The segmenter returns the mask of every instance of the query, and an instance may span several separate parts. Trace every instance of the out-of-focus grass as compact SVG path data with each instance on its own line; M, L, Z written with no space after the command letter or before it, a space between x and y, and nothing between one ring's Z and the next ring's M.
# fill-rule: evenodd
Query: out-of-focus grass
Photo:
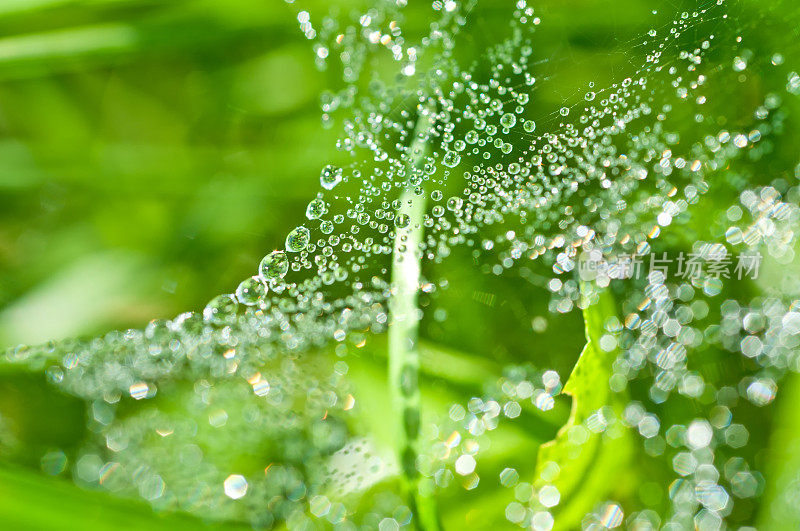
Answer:
M102 332L110 328L144 324L148 318L168 316L201 305L215 293L232 290L237 280L251 273L260 256L283 240L286 220L301 220L303 203L313 194L320 166L331 157L334 135L320 129L315 100L326 79L314 69L310 48L294 26L292 8L274 2L165 2L121 1L15 3L3 6L0 20L0 218L0 345Z
M298 32L295 9L307 9L315 15L328 11L330 2L315 0L296 7L279 2L188 0L6 0L0 3L0 347L79 335L91 335L196 308L254 272L258 259L282 242L287 230L303 220L304 206L317 190L320 167L342 158L333 148L337 131L321 128L315 99L321 90L336 83L335 73L315 71L312 45ZM450 312L444 322L426 318L423 335L441 344L423 349L423 394L429 411L440 412L449 402L480 393L479 375L490 377L504 364L534 360L567 375L583 343L579 315L550 320L547 333L531 336L531 319L546 313L546 299L532 286L520 289L521 279L481 275L465 252L443 264L454 288L440 295L437 304ZM643 33L697 2L652 2L641 0L547 0L534 5L543 22L537 39L540 79L555 78L534 91L543 126L556 107L579 101L589 80L603 87L631 73L630 53ZM82 491L59 478L41 478L26 470L0 469L0 514L4 523L21 528L102 528L123 521L131 528L194 528L196 520L153 516L145 506ZM485 464L495 476L502 463L517 463L523 472L527 455L556 430L551 421L521 420L501 436ZM472 60L504 31L506 12L497 1L484 1L469 22L476 28L463 36L456 53ZM467 513L459 496L443 499L445 518L460 525L489 525L485 514L502 512L502 502L485 481ZM352 361L353 377L366 397L382 395L383 359L379 353ZM408 33L424 31L429 2L410 3ZM796 34L771 30L758 41L765 50L784 49ZM48 415L81 421L80 406L53 399ZM6 394L19 418L26 418L18 390ZM17 459L36 467L40 447ZM771 7L776 15L793 8L790 1ZM80 437L62 425L65 438L77 445ZM737 1L736 6L745 12L759 1ZM340 1L343 11L366 2ZM380 410L375 410L375 433L379 435ZM753 28L745 28L746 37L761 35Z
M296 6L276 2L184 0L166 3L149 0L40 0L4 2L0 10L0 305L0 345L7 346L141 325L149 318L166 317L199 306L253 272L259 258L281 243L287 229L302 221L304 204L316 191L318 170L327 162L342 160L334 148L336 129L322 129L315 99L323 88L338 86L335 71L317 72L311 44L300 34L294 12L304 8L319 18L332 4L316 0ZM580 98L579 88L590 78L603 85L629 65L617 35L638 35L647 30L649 3L631 0L610 10L605 2L584 0L573 9L548 0L536 7L545 19L539 40L542 57L570 57L541 63L542 79L556 74L559 82L536 92L544 116L570 97ZM493 31L466 32L457 51L469 62L490 44L491 35L504 32L506 10L484 1L470 18L475 27ZM411 39L426 31L428 5L409 5L405 32ZM369 2L342 1L334 3L344 13ZM108 260L104 270L98 274L96 264ZM73 317L60 310L66 306L74 309ZM84 289L96 277L96 290Z
M249 527L230 524L223 526L212 526L189 516L176 514L162 515L156 514L144 503L121 499L105 493L85 491L71 484L68 480L48 478L24 469L0 467L0 515L5 529L31 530L49 529L68 530L90 529L100 531L117 529L146 530L191 530L200 528L215 529L249 529Z

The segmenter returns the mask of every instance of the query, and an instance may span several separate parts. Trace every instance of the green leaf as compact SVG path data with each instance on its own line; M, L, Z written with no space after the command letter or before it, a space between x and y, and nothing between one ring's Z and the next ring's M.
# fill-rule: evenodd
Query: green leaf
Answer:
M618 482L610 480L614 473L624 468L632 453L631 434L614 418L620 416L627 399L624 394L613 392L609 386L613 363L619 353L617 348L606 350L600 349L600 339L607 334L604 324L617 313L612 295L607 290L600 293L597 301L584 309L585 333L587 342L562 391L573 398L570 417L553 440L541 446L538 455L535 485L541 487L548 484L556 487L560 494L560 503L552 509L556 529L575 529L585 514L591 511L596 503L611 494ZM594 432L587 427L587 419L600 414L607 424L605 430Z
M206 525L200 520L188 516L176 514L161 515L156 513L145 503L117 498L106 493L84 490L62 479L48 477L21 469L2 466L0 470L0 521L5 529L51 529L74 530L80 529L105 530L125 529L154 531L159 530L185 530L209 528L218 529L245 529L239 525Z
M767 480L761 510L759 514L758 529L800 528L800 509L793 501L797 478L800 474L800 438L797 433L800 428L800 415L797 410L797 405L800 400L800 377L792 374L781 383L786 394L779 403L776 427L771 436L769 459L766 471Z

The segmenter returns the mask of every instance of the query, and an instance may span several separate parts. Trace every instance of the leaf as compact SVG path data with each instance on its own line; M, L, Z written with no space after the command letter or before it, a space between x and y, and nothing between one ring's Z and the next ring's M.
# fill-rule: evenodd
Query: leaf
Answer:
M609 479L630 460L632 449L630 433L607 414L620 415L627 401L623 394L612 392L609 386L613 363L619 353L617 348L605 351L599 347L600 340L606 333L604 324L608 318L616 314L613 296L607 290L600 293L598 302L584 308L585 333L587 342L562 391L573 398L570 417L553 440L541 446L538 455L535 486L554 485L560 493L560 503L552 509L556 529L577 528L584 515L592 510L597 502L602 500L612 492L617 482ZM587 420L601 414L607 424L606 430L595 433L586 427ZM558 472L554 473L554 464L558 466Z
M800 509L793 501L796 491L797 479L800 475L800 438L797 433L800 428L800 418L796 405L800 399L800 377L791 374L783 383L786 394L778 407L776 427L771 436L769 459L766 471L767 479L762 506L765 510L759 512L758 529L796 528L800 527Z
M530 450L555 436L557 430L567 418L567 403L558 400L553 410L543 412L527 400L521 400L522 414L514 419L501 422L491 433L490 444L481 447L476 471L480 478L479 485L466 491L459 484L461 476L454 478L451 488L440 491L436 496L444 529L480 529L508 525L504 508L513 498L513 492L497 483L500 473L506 468L523 470L530 466ZM461 351L430 341L420 341L420 390L425 407L423 411L423 424L432 425L447 417L450 406L455 403L463 403L471 397L483 395L484 385L495 381L503 375L503 366L491 358ZM387 374L385 369L387 350L385 338L376 337L360 350L359 356L350 358L348 376L354 387L354 412L362 426L360 431L367 434L381 456L390 456L394 441L391 426L386 420L391 413L391 404L386 400ZM380 483L361 493L363 507L370 508L375 496L398 485L388 476ZM469 510L464 509L465 498L469 501ZM393 464L390 468L395 475L398 467ZM446 438L449 433L440 433L440 437Z
M21 469L2 466L0 470L0 521L5 529L56 529L71 530L76 529L111 530L122 528L133 530L154 530L231 529L246 529L239 525L204 525L202 521L189 516L175 514L161 515L154 513L147 504L113 497L107 493L84 490L62 479L47 477Z
M797 483L800 476L800 414L796 405L800 402L800 375L794 373L785 377L779 384L780 391L776 410L772 421L774 426L770 435L765 470L766 481L757 522L757 529L800 528L800 508L796 502ZM762 272L757 282L763 289L768 289L770 285L778 285L787 286L787 282L781 280L781 276L787 275L795 279L800 278L800 267L795 263L790 265L782 264L768 256L762 266ZM795 299L800 297L800 286L795 280L793 289L786 290L785 295ZM796 243L795 252L800 251L800 243Z

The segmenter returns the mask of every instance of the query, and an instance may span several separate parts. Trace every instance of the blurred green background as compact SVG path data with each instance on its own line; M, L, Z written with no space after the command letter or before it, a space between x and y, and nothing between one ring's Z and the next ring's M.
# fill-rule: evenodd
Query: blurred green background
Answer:
M142 326L150 318L171 316L186 309L199 307L215 294L232 290L241 279L253 273L261 256L281 243L287 227L302 218L304 205L317 189L319 168L331 157L335 132L321 129L317 101L326 77L315 69L311 45L297 29L293 8L281 2L106 0L76 2L55 0L2 1L0 9L0 183L0 346L104 332L115 327Z
M335 7L345 14L373 4L356 0L287 2L280 0L0 0L0 348L67 337L96 335L115 328L142 327L148 320L202 307L215 294L232 291L240 280L254 273L260 257L282 244L287 230L302 222L306 203L317 192L320 167L343 156L334 149L339 124L330 130L321 126L318 98L321 90L341 87L336 70L321 72L315 68L313 46L299 31L295 12L306 8L315 21ZM547 299L530 284L521 289L519 278L480 275L467 254L432 267L455 286L436 302L449 311L449 320L425 322L424 338L462 352L432 349L429 358L443 361L426 370L426 400L438 409L481 393L481 382L453 386L451 364L466 357L481 377L499 374L503 364L536 360L567 375L584 342L579 314L550 320L544 336L532 336L533 322L545 313ZM560 106L580 102L590 80L602 88L633 72L639 36L706 2L630 0L545 0L532 3L543 21L536 38L541 84L535 92L537 120L546 131L547 117ZM16 375L0 384L1 405L14 408L25 440L40 441L25 464L37 469L44 447L79 443L84 422L82 404L66 400L43 386ZM42 498L64 502L43 514L35 529L57 526L75 505L76 522L86 522L85 492L17 470L13 474L0 468L0 515L35 515ZM743 22L756 9L774 20L773 32L752 24L742 25L742 34L758 54L797 50L797 28L780 17L798 11L791 1L738 0L731 3ZM508 7L498 0L482 1L456 51L468 65L507 28ZM551 438L557 424L536 419L500 437L493 468L525 463L538 444ZM88 506L104 506L93 526L150 515L92 494ZM353 364L353 378L374 389L374 401L381 402L383 366L366 356ZM431 2L410 0L405 35L413 40L426 33ZM491 492L487 482L485 497L476 507L502 513L502 493ZM453 495L443 505L463 523L463 499ZM789 156L783 152L774 167L787 167ZM43 418L62 420L62 424L36 424ZM560 403L557 420L564 421L566 403ZM153 527L154 521L146 520L129 528ZM36 401L27 392L38 385ZM33 524L21 516L19 528Z
M315 68L313 46L299 31L295 13L306 8L316 23L333 8L346 16L374 4L354 0L297 2L241 0L2 0L0 8L0 347L99 333L115 328L140 327L148 320L200 307L216 294L234 289L238 281L253 273L260 257L283 242L286 230L303 220L304 206L317 190L319 168L338 157L334 147L338 128L321 128L318 98L321 90L341 86L335 69L322 73ZM539 66L542 78L559 77L536 91L543 117L566 102L579 101L590 79L602 87L629 69L629 42L655 25L667 23L679 7L672 2L654 16L652 1L550 0L534 3L542 19L537 55L548 60ZM509 8L498 2L481 2L471 19L473 29L462 35L458 50L468 65L505 30ZM403 34L412 40L426 34L431 2L410 2Z

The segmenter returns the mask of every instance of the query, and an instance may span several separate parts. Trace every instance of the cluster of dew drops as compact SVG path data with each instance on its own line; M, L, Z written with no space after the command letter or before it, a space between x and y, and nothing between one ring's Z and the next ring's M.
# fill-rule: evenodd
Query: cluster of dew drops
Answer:
M798 231L800 188L784 179L752 184L750 164L766 157L780 124L781 99L800 95L800 75L791 73L753 109L747 126L722 127L708 98L731 76L746 76L755 58L742 46L725 65L706 64L726 20L723 0L695 12L680 13L669 27L651 30L638 44L646 51L640 65L610 87L589 86L580 100L560 108L538 124L527 116L538 84L534 33L541 20L526 0L516 1L507 38L486 51L480 67L463 68L451 53L474 2L436 1L429 34L416 44L402 33L402 0L363 12L348 26L329 16L316 26L307 10L296 13L300 29L314 44L315 61L323 69L340 60L344 88L322 94L323 123L331 126L335 113L345 116L338 148L351 164L325 165L319 173L320 191L306 206L305 218L233 293L216 296L202 311L151 322L144 331L114 332L92 341L13 349L7 359L45 369L51 381L92 402L90 424L97 437L71 467L78 482L143 497L159 508L189 510L208 517L246 520L260 528L283 520L291 527L324 521L344 529L358 521L367 528L397 529L414 518L403 500L389 493L360 516L331 492L332 482L345 494L363 490L397 471L366 440L350 433L345 420L358 397L348 391L346 353L389 325L391 255L404 228L425 230L416 254L420 260L442 261L458 246L491 260L490 274L513 274L534 264L550 276L539 284L550 293L549 311L559 315L583 306L578 271L582 258L605 264L589 282L589 289L624 286L620 317L608 316L600 349L617 352L607 384L620 394L640 380L647 384L647 400L630 400L623 408L600 408L569 434L576 441L634 431L646 455L668 462L670 481L661 488L670 510L626 509L620 501L600 499L581 524L586 528L723 528L737 501L761 495L765 479L744 456L750 432L736 417L738 406L764 407L774 400L782 376L799 368L800 301L760 285L760 295L741 301L732 279L701 277L684 280L655 273L636 280L615 269L614 257L635 255L648 261L673 229L682 230L717 189L739 188L706 237L691 248L708 263L724 261L735 250L758 249L775 264L791 264ZM558 463L539 463L535 472L505 468L497 479L480 477L481 453L501 420L552 411L563 383L555 371L509 368L487 395L451 407L445 417L425 428L428 446L418 458L421 490L474 489L484 480L511 489L504 517L521 527L547 531L555 525L561 500ZM274 461L254 475L214 464L227 445L257 445L277 441ZM709 347L747 360L747 370L712 382L689 363L693 352ZM158 405L121 416L116 406L128 399L147 401L188 387L185 408L208 421L208 427ZM395 60L401 88L373 81L367 94L356 89L374 56ZM659 406L676 396L693 402L692 417L669 424L659 416ZM418 220L399 210L408 190L428 203ZM332 342L337 357L328 368L303 352ZM48 472L59 473L67 467L64 452L50 452L42 462ZM682 139L676 114L693 116L696 138ZM424 279L427 293L446 288L448 278ZM768 60L776 69L784 62L778 52Z
M710 74L702 59L717 37L713 33L666 61L670 45L699 19L718 16L706 10L681 14L670 29L648 32L647 45L656 44L640 71L609 88L586 91L584 109L561 107L559 117L579 116L539 135L536 123L523 117L536 79L526 64L532 50L524 39L512 39L487 53L494 77L485 84L449 63L447 81L433 97L420 98L420 107L439 109L428 143L435 148L416 175L406 176L408 159L393 168L388 149L399 129L401 141L413 130L413 121L398 123L374 111L347 124L347 136L339 144L346 152L371 151L373 164L389 160L386 171L373 170L349 216L362 225L370 221L369 194L379 176L384 193L399 184L413 187L435 204L421 221L428 233L419 254L436 260L458 244L496 253L498 260L491 272L501 274L522 260L542 259L556 275L545 285L553 294L550 311L562 313L572 310L581 298L578 283L563 276L575 269L582 253L610 263L615 255L651 256L659 246L659 235L685 220L712 188L709 180L744 156L756 161L770 152L761 142L775 130L781 97L797 95L797 74L788 74L784 95L770 92L753 112L749 128L733 131L718 127L705 113ZM653 373L649 399L657 406L674 393L706 403L710 393L716 400L707 413L667 427L639 401L628 404L615 420L609 410L595 414L590 431L601 432L615 422L640 433L646 454L658 457L673 452L672 467L677 478L667 488L673 511L665 517L647 509L628 515L628 524L641 528L690 525L709 529L722 528L737 498L751 498L763 492L763 477L735 452L748 444L748 428L733 418L733 408L740 399L762 408L774 400L781 371L796 367L793 351L797 344L797 302L776 294L745 301L736 300L736 293L725 292L728 300L719 301L726 278L706 276L676 283L655 273L621 302L627 317L609 319L605 346L621 350L608 384L618 392L642 374ZM716 241L695 241L692 250L709 263L728 260L733 249L759 249L780 264L791 263L796 232L798 189L783 180L742 190L721 221ZM452 408L450 419L462 425L451 432L434 425L432 431L441 434L432 462L421 459L420 472L438 487L447 487L454 473L468 491L478 486L476 438L495 428L497 418L519 416L519 397L512 395L504 401L472 399L466 420L462 406ZM518 471L505 469L500 483L515 488L516 501L508 506L507 518L521 527L551 528L560 496L556 486L557 472L538 479L539 485L517 484ZM757 361L757 369L718 389L688 364L688 351L708 344ZM701 141L681 146L680 134L669 130L669 117L678 106L696 106L695 122L707 132ZM524 398L543 411L552 408L552 392L561 389L550 374L537 382L526 382ZM433 176L441 163L445 180L466 156L478 163L463 169L464 193L447 198ZM587 515L584 525L620 526L626 514L617 503L598 501L597 512ZM624 279L613 266L593 280L599 288ZM489 238L490 228L516 216L521 227ZM746 72L748 53L746 49L726 66L730 72ZM522 3L516 15L523 25L540 23ZM392 231L373 252L389 252ZM373 211L377 218L391 220L392 212ZM518 137L530 138L529 148L520 150ZM630 130L640 121L650 122L634 135ZM769 59L772 66L783 64L778 52ZM719 455L730 455L725 462L714 463L717 446ZM406 227L408 218L395 219L396 227ZM363 175L355 164L352 179Z

